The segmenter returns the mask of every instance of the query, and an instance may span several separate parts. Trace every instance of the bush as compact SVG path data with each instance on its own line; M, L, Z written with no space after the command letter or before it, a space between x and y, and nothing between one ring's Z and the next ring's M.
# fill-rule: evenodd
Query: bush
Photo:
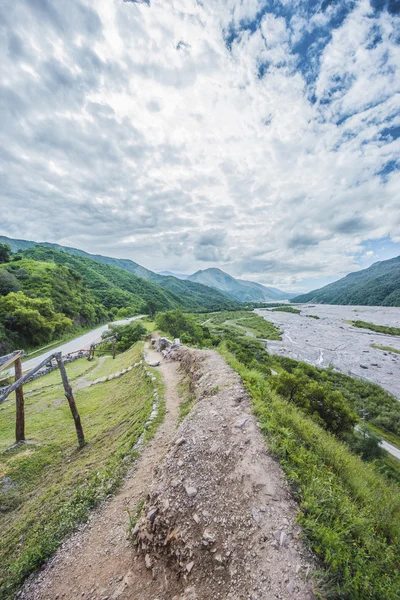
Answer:
M184 313L179 309L158 313L155 322L156 328L175 338L180 338L183 344L188 344L202 346L212 345L218 342L218 338L213 337L210 333L207 327L200 325L196 320L194 316Z
M116 340L115 348L117 352L123 352L127 350L135 343L141 339L147 332L146 328L138 321L134 321L126 325L112 325L102 336L106 341L108 338L115 337L117 341Z
M330 390L328 386L311 380L301 368L297 368L291 373L284 371L279 375L272 378L271 383L272 388L280 395L284 398L295 404L304 412L309 415L323 427L336 434L340 434L346 431L351 431L357 421L357 415L353 413L347 405L345 399L340 392Z

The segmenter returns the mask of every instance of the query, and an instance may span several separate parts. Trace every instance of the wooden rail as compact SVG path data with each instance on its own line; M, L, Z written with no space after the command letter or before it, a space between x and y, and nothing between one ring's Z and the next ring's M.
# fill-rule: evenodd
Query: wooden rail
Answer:
M21 358L23 353L20 349L6 356L0 357L0 369L1 371L14 362L15 374L15 382L9 386L6 390L0 397L0 404L5 401L10 394L14 391L16 392L16 443L21 442L25 440L25 421L24 404L23 385L38 371L49 362L55 358L59 369L67 400L69 404L72 416L74 420L79 446L83 447L85 443L84 435L79 414L76 405L71 386L70 386L61 352L56 352L48 356L37 365L24 374L22 370L22 362Z

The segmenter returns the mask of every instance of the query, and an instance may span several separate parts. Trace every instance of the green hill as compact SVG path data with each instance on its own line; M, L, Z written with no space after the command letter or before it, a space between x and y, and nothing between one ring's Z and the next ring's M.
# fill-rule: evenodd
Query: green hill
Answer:
M45 242L40 244L36 242L9 238L5 236L0 236L0 243L8 244L14 253L15 251L31 249L39 245L44 246L50 249L57 250L78 257L86 258L99 263L116 267L160 286L178 297L173 299L185 310L192 311L223 310L233 308L237 308L238 305L234 298L230 297L215 289L211 290L200 282L186 281L173 276L165 276L157 274L134 262L128 259L120 259L99 255L93 255L78 249Z
M91 326L115 317L131 316L135 314L181 308L195 312L206 311L211 307L220 308L229 308L236 305L229 298L204 286L189 283L184 295L176 278L162 278L172 280L168 289L114 265L104 263L76 253L69 253L44 245L26 246L11 256L10 261L0 264L0 354L19 347L30 348L45 344L76 328Z
M324 287L296 297L292 300L299 303L310 302L332 304L378 306L400 306L400 256L392 259L375 263L366 269L352 273L341 279Z
M236 301L243 302L267 302L288 299L294 295L286 293L276 288L267 287L258 283L237 279L217 268L210 268L205 270L201 270L188 277L186 281L196 282L210 287L226 294Z

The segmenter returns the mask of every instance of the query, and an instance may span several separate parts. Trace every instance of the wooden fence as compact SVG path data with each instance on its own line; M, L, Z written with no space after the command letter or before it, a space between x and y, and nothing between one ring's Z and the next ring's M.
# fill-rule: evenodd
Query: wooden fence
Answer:
M15 382L9 386L6 390L0 397L0 405L14 390L16 394L16 427L15 434L17 443L25 440L25 414L23 386L33 375L48 363L55 359L60 372L61 378L65 392L65 396L69 404L76 430L79 446L83 447L85 443L84 435L79 414L76 405L71 386L70 386L61 352L56 352L48 356L37 365L24 374L22 368L22 362L23 350L18 350L0 358L0 371L4 370L12 364L14 364L15 376Z

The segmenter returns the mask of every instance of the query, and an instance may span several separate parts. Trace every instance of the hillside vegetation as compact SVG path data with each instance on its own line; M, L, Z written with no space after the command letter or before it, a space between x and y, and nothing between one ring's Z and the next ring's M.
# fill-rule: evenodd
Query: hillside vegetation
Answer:
M14 446L15 402L11 401L2 406L2 426L0 432L0 476L6 484L0 495L0 600L14 598L18 585L53 553L64 537L87 519L92 509L117 489L136 454L134 446L144 429L153 407L154 384L161 393L163 385L151 381L138 366L117 381L110 381L76 391L75 396L84 428L87 445L78 452L73 421L67 404L63 399L63 391L58 371L25 385L26 427L31 444ZM139 342L127 352L119 355L115 361L109 358L99 370L98 358L91 363L83 359L67 365L68 374L73 385L80 378L96 373L97 377L136 363L143 357L143 344ZM150 436L163 414L162 403L159 415L145 435Z
M45 242L40 244L31 241L14 239L0 236L0 243L8 244L13 252L35 248L40 245L52 250L61 251L75 257L79 257L121 269L140 278L153 283L176 296L175 301L186 310L190 311L207 310L219 310L237 307L237 302L233 299L219 291L191 281L185 281L173 276L165 276L157 274L129 259L118 259L97 254L93 255L78 249Z
M230 308L236 305L217 291L211 292L202 285L201 293L197 289L183 294L173 292L116 266L95 261L83 256L70 254L44 246L35 245L12 255L0 265L0 352L4 353L17 347L30 348L48 343L69 331L107 321L108 319L129 317L142 312L153 315L157 311L181 307L193 311L207 311L211 305L221 308Z
M312 302L329 304L352 305L387 306L400 306L400 256L392 259L375 263L369 268L350 274L335 282L318 289L294 298L293 302L304 303Z
M259 341L239 333L240 315L237 322L232 314L231 326L224 320L224 329L218 337L218 347L229 363L241 376L248 390L269 448L281 463L293 492L300 505L299 521L312 549L320 558L324 566L320 580L320 589L325 597L349 600L360 600L366 598L396 600L400 586L400 510L399 467L395 460L393 465L379 446L371 431L365 436L353 430L359 406L367 405L372 417L384 419L383 410L393 411L389 420L400 417L400 405L386 392L377 386L328 370L318 369L297 361L269 355ZM176 326L174 333L184 333L178 328L186 326L184 321L180 323L170 314L164 322ZM215 325L212 320L203 323L203 328Z

